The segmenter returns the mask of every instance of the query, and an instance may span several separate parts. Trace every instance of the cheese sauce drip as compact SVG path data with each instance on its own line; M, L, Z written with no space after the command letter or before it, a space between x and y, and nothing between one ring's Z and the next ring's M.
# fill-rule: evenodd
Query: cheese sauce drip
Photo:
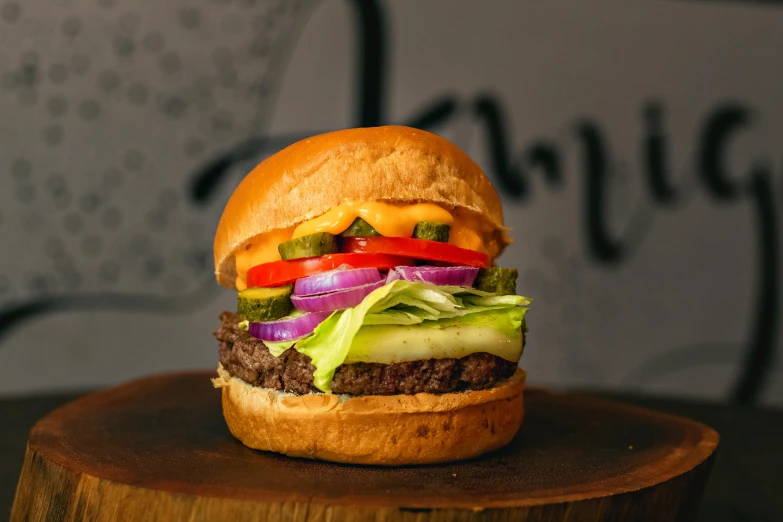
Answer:
M237 290L241 291L247 288L246 280L247 272L249 269L260 264L281 260L281 257L277 248L280 243L290 240L292 237L293 229L281 229L256 236L251 242L247 244L235 253L236 273L237 271L236 286Z
M430 203L407 204L403 205L380 202L346 202L317 217L304 222L293 228L273 231L257 236L235 253L237 277L236 286L239 291L246 289L246 275L248 270L257 265L282 259L277 248L280 243L296 238L319 232L326 232L337 235L346 230L356 218L361 217L383 236L394 237L411 237L417 223L424 221L450 225L449 243L467 249L489 253L495 251L496 245L487 245L483 240L479 220L471 216L456 216L440 206Z
M336 235L346 230L356 218L360 217L366 221L379 233L383 236L394 237L411 237L416 224L422 221L427 221L451 225L454 220L450 212L432 203L424 203L405 205L398 205L380 202L373 202L357 203L348 202L342 205L335 207L321 216L305 222L296 227L293 236L295 238L319 232L327 232Z

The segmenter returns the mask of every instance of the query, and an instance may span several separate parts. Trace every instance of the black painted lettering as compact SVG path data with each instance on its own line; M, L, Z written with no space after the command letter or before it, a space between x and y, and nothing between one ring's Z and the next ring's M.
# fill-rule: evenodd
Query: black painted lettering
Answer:
M702 181L711 194L720 201L730 201L736 199L740 193L739 183L731 178L726 165L725 156L730 140L737 132L750 123L751 115L749 109L737 104L727 104L714 111L706 120L701 135L701 140L698 150L698 173Z
M577 124L577 134L581 141L585 188L584 209L586 215L583 221L589 251L594 258L605 263L616 263L622 261L624 250L621 241L613 238L608 228L605 214L609 207L607 203L608 197L609 160L603 136L599 128L595 123L585 120Z
M509 134L500 102L491 94L485 94L476 98L473 103L473 111L479 119L484 124L486 143L489 154L490 170L496 177L501 190L506 194L518 199L524 199L527 193L520 167L511 163L508 141Z
M656 203L667 205L673 204L677 200L677 195L671 179L669 151L665 134L663 121L664 115L664 110L660 103L654 102L649 104L644 108L645 134L642 144L643 150L642 154L648 188L653 199Z

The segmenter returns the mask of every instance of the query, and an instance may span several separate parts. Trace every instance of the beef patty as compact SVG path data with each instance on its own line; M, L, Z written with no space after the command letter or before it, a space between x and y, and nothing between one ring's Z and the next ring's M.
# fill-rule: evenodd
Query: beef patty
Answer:
M513 375L518 365L488 353L477 353L458 359L432 359L390 364L370 363L358 363L341 365L336 369L331 385L332 391L339 394L368 395L414 394L422 392L441 393L490 388L499 381ZM241 318L235 313L223 312L220 316L222 323L215 335L219 342L219 358L223 367L230 375L257 386L302 394L319 391L313 385L313 373L315 369L309 357L290 348L278 357L273 356L263 342L236 327Z

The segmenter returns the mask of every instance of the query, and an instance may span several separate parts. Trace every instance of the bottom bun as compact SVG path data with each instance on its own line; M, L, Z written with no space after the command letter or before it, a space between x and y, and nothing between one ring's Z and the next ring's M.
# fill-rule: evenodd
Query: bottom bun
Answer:
M222 389L223 414L232 434L248 447L293 456L356 464L397 465L437 463L471 458L508 444L521 426L524 414L523 399L525 372L520 369L510 378L487 390L442 394L421 393L416 395L364 396L353 397L330 394L297 395L254 386L231 376L220 366L213 384Z

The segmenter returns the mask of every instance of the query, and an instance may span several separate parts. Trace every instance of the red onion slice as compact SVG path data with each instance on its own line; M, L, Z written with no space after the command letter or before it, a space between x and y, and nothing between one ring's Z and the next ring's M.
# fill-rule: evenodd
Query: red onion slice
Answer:
M318 325L331 315L331 312L319 312L305 314L294 318L265 322L249 322L249 333L254 337L263 341L287 341L296 339L312 333Z
M389 284L395 281L400 279L400 276L398 272L394 269L390 269L387 274L385 280L385 284Z
M370 268L348 269L338 268L338 269L311 276L298 279L295 283L293 295L298 296L308 296L322 294L335 291L357 287L363 285L377 282L381 280L381 276L378 268Z
M307 312L329 312L349 308L356 306L368 295L373 291L381 287L385 284L384 279L376 282L325 294L309 296L292 296L291 299L294 306L299 310Z
M438 286L452 286L471 287L473 284L478 274L479 268L466 266L437 267L433 266L415 266L405 267L401 266L394 269L401 279L411 281L428 282ZM387 282L390 278L388 275Z

